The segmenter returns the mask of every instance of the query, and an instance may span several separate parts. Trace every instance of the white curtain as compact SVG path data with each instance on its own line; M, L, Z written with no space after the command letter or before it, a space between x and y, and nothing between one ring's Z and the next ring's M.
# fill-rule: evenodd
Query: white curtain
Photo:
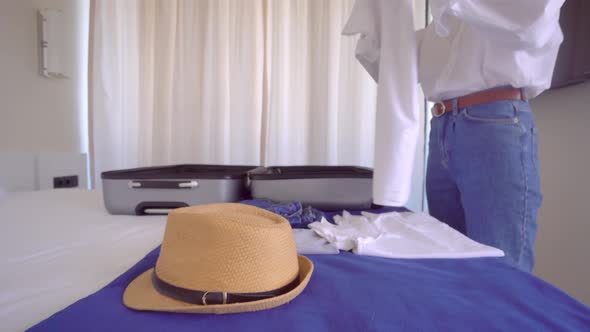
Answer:
M94 0L91 25L90 94L91 150L96 180L102 171L132 167L180 163L292 165L373 165L376 86L354 58L355 38L340 36L355 0L128 0L122 1Z
M342 29L352 9L355 0L278 0L268 2L266 38L268 93L267 135L265 135L265 162L269 165L302 165L306 164L335 165L372 165L375 119L376 85L354 58L356 39L342 36Z
M263 0L234 1L230 0L189 1L175 0L131 0L119 1L97 0L93 2L91 29L90 93L91 151L93 155L95 179L100 179L100 172L112 169L178 163L260 164L263 94L264 52Z

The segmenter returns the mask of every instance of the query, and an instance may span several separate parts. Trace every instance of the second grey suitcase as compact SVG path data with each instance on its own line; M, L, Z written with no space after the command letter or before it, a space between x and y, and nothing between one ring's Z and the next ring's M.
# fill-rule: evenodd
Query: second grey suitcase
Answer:
M275 201L298 201L306 205L325 210L352 209L366 209L372 206L372 179L373 173L371 169L367 168L347 166L291 166L289 167L278 167L258 168L249 173L251 194L254 199L267 199Z
M147 214L165 214L175 208L212 203L236 202L242 199L247 193L247 172L256 166L189 165L172 166L140 168L106 172L102 173L103 193L106 208L112 214L142 215Z

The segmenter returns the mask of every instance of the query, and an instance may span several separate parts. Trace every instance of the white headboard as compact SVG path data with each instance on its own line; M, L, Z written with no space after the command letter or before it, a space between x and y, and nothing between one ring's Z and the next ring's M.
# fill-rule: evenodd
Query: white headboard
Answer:
M14 191L31 191L36 189L35 168L35 154L26 152L0 152L0 189L7 192Z
M87 155L80 153L44 152L0 152L0 189L8 192L53 189L53 182L54 177L70 176L75 175L78 177L78 187L88 189Z

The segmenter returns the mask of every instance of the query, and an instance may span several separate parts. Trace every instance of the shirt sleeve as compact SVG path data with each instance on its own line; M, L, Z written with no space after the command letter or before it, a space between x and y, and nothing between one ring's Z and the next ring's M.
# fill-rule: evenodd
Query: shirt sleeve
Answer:
M482 33L487 38L527 48L541 48L550 41L555 32L559 27L559 17L560 9L565 0L431 0L430 4L436 31L438 35L445 37L449 35L449 18L455 17L468 24Z
M360 36L355 52L356 58L376 82L378 82L379 72L380 50L380 39L378 27L375 18L375 2L370 0L357 0L354 6L350 16L343 30L343 35L352 35L359 34Z
M377 82L377 100L373 171L373 202L380 205L393 206L404 206L408 201L412 188L412 177L421 125L421 113L418 107L417 80L416 34L414 29L412 0L357 0L350 18L344 30L344 34L360 34L361 38L357 44L356 57Z

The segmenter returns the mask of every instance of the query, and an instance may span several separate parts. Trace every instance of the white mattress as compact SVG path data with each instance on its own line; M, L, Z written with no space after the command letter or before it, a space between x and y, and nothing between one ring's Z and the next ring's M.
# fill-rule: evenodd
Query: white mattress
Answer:
M0 199L0 331L21 331L39 322L76 301L97 291L131 267L161 242L165 225L165 216L113 216L108 214L104 208L101 191L55 190L8 194Z

